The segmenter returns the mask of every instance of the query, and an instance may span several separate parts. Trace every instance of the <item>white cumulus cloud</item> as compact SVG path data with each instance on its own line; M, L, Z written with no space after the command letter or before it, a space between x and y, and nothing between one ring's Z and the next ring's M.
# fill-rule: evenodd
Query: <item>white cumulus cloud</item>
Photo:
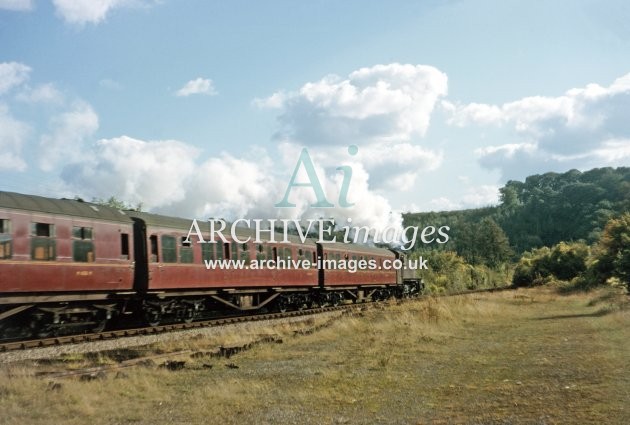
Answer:
M211 79L198 78L193 80L188 81L185 85L176 92L176 95L182 97L189 96L195 94L199 94L208 95L212 96L217 94L216 90Z
M415 136L424 136L428 128L432 112L438 99L447 94L447 75L432 66L393 63L355 70L345 79L335 75L328 76L318 81L305 83L297 92L278 92L265 99L255 99L254 104L263 107L272 107L281 109L279 138L292 140L309 145L387 142L398 142L409 141Z
M483 167L501 169L504 178L520 178L538 172L571 168L584 169L594 167L627 165L630 161L629 147L630 135L630 120L627 115L630 108L630 73L617 79L607 87L596 84L589 84L582 88L568 89L561 97L533 96L500 105L476 104L461 105L449 102L442 102L443 109L450 114L449 124L462 127L474 125L489 126L502 126L512 130L518 142L480 148L476 152Z
M195 169L195 159L199 153L197 149L182 142L171 140L148 142L125 136L99 140L93 145L90 153L79 162L71 163L64 168L62 177L70 186L90 196L105 198L112 196L134 203L141 203L149 209L162 207L184 199L186 192L186 182Z
M72 24L83 25L88 23L97 24L105 20L108 14L114 9L128 7L139 7L148 5L151 2L143 0L53 0L56 11L59 16L68 23Z
M60 91L56 89L55 85L51 83L46 83L33 88L27 87L21 92L16 95L16 99L23 102L32 103L62 103L64 96Z
M479 186L469 186L460 199L460 201L454 201L446 197L433 198L429 203L430 208L434 211L440 211L457 210L475 208L481 208L499 204L499 186L495 185L481 185Z
M31 69L29 66L16 62L5 62L0 64L0 95L4 94L14 87L18 86L28 80Z
M369 176L360 164L353 167L353 173L348 200L356 205L350 208L339 206L338 199L343 175L337 172L330 172L315 163L326 196L335 208L310 208L316 200L313 189L295 187L290 194L290 202L296 204L296 208L276 208L275 204L283 199L297 157L293 159L291 167L278 173L278 165L264 150L259 150L250 158L237 158L225 152L204 158L199 150L181 141L146 141L123 136L115 138L98 140L79 161L70 161L64 168L62 177L70 190L87 197L107 198L111 196L133 203L142 203L145 209L169 215L204 218L212 217L233 220L238 218L263 219L278 218L301 219L335 218L337 223L346 224L346 217L352 217L354 225L362 225L380 229L390 226L400 227L403 223L400 214L393 212L386 198L371 191L368 182Z
M50 131L40 137L39 162L40 168L45 171L51 171L58 165L77 159L84 157L85 153L85 144L98 128L99 124L98 116L89 104L81 101L77 101L72 105L71 109L51 118Z
M25 162L21 157L21 151L24 143L30 132L30 127L24 123L17 120L11 115L7 106L0 102L0 171L24 171L27 167Z
M318 81L305 83L298 91L279 91L264 99L254 99L253 104L259 107L279 110L278 120L280 127L274 137L283 155L296 159L302 146L307 146L321 165L328 170L335 170L341 160L363 168L366 174L366 183L370 189L379 193L390 191L405 191L414 187L420 173L436 169L442 164L443 153L420 144L429 127L432 113L437 103L447 92L447 76L432 66L393 63L362 68L352 72L345 78L330 74ZM358 145L358 154L350 159L346 149L351 145Z

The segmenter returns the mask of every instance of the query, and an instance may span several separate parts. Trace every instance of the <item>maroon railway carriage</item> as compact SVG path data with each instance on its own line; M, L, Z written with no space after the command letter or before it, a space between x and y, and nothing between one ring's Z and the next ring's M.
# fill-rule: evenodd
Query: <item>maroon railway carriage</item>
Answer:
M74 320L78 323L84 321L104 320L108 317L117 297L123 296L133 289L133 221L123 212L107 207L75 200L55 199L4 192L0 192L0 324L7 318L28 310L36 310L38 319L45 320L44 316L52 316L52 320L58 320L73 309ZM60 302L66 303L62 306L54 304Z
M137 251L136 288L144 288L149 299L147 304L154 317L151 321L156 321L159 315L174 314L190 319L206 307L205 298L209 297L216 302L240 310L254 310L262 307L284 295L291 293L307 293L318 287L318 272L315 264L309 268L282 268L265 266L253 269L252 260L273 260L275 266L279 260L287 261L308 259L314 263L318 246L308 239L303 244L297 237L290 237L289 243L271 242L265 238L256 244L254 231L238 228L236 237L241 241L251 239L243 244L233 240L228 229L224 233L227 243L220 239L213 243L208 243L209 233L209 222L198 221L205 243L200 243L194 231L187 242L187 238L193 220L140 212L128 212L135 222L136 239L146 241L144 251ZM223 261L225 265L229 260L242 261L241 267L236 267L233 262L229 268L208 267L208 263Z
M320 270L320 279L325 290L346 290L345 295L358 300L376 295L380 298L386 297L388 293L388 288L395 287L401 283L400 276L400 270L396 270L392 265L398 256L394 252L384 249L358 245L339 243L325 243L319 245L319 255L322 261L322 266Z
M340 244L320 244L290 236L288 242L255 241L254 231L238 228L236 237L245 243L233 240L225 230L227 242L199 243L194 236L190 242L186 240L192 220L117 209L76 200L56 199L0 192L0 338L49 335L87 329L98 332L114 316L124 323L132 317L154 323L163 321L187 321L227 310L290 309L336 304L344 300L361 301L396 296L405 296L418 292L422 284L414 277L382 266L403 255L382 249ZM322 268L326 262L373 261L376 268L353 272ZM242 261L241 267L207 267L210 261ZM287 267L288 262L311 261L310 267ZM199 222L204 239L209 237L209 222Z

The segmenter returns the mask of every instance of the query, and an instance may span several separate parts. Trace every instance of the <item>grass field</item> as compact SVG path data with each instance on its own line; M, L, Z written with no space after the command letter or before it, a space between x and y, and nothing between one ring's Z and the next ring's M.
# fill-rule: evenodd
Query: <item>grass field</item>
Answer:
M229 358L187 358L183 370L171 371L153 366L137 367L87 382L76 379L52 380L30 376L40 365L3 365L0 376L0 423L114 424L199 423L231 424L270 423L320 424L335 423L452 424L630 424L630 307L627 296L607 289L586 293L561 294L550 288L533 289L423 300L373 309L336 320L333 324L308 335L283 336L282 343L263 344ZM206 342L198 339L158 348L174 350L189 348L202 351ZM70 363L85 364L86 358L66 359Z

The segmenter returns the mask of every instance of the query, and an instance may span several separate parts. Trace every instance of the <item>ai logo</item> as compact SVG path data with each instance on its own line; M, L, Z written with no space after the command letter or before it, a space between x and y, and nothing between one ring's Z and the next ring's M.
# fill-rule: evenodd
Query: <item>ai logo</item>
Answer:
M292 176L290 180L283 199L278 203L274 207L283 208L289 208L297 206L289 201L289 196L293 187L311 187L316 195L317 202L311 205L311 207L318 208L333 208L335 205L329 202L326 197L322 186L318 178L311 158L308 152L307 148L303 148L300 155ZM352 172L352 166L343 165L335 169L342 171L344 176L339 196L339 206L344 207L351 207L355 203L349 203L347 199ZM309 181L307 182L295 182L297 175L302 165L303 165ZM355 144L348 147L348 153L353 156L358 153L358 148Z

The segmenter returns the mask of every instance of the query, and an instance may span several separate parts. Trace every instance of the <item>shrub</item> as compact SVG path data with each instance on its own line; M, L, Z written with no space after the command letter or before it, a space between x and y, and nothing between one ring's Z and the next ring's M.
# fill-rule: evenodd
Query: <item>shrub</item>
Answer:
M512 282L516 286L524 286L545 284L555 279L547 279L551 277L561 280L568 281L577 277L587 270L587 262L589 255L589 251L588 246L581 242L569 243L562 242L550 248L546 247L539 248L523 254L515 269Z

